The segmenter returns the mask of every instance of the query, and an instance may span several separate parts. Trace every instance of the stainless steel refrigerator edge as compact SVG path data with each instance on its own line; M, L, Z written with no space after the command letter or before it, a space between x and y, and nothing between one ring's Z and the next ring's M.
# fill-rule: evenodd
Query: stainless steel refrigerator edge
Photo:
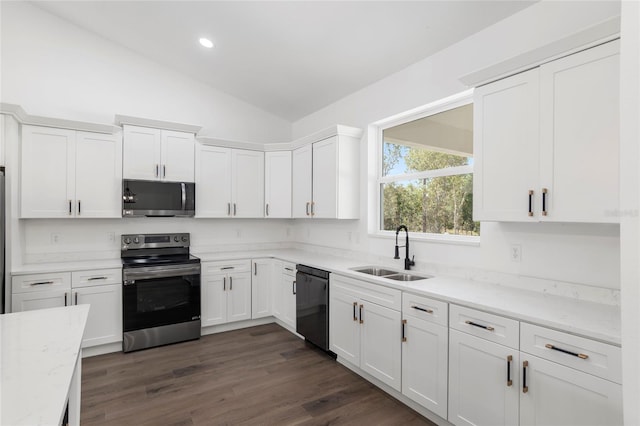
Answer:
M1 292L0 314L5 313L5 295L6 291L5 278L5 203L5 167L0 165L0 278L1 282L0 286Z
M296 284L296 329L297 333L305 337L306 340L314 344L325 351L329 351L329 272L322 270L299 264L297 265Z

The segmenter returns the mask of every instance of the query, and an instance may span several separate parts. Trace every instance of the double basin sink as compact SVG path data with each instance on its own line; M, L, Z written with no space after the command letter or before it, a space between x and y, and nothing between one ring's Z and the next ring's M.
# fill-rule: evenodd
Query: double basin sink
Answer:
M351 268L353 271L379 277L396 281L413 281L424 280L432 277L429 276L424 276L404 273L393 270L382 268L368 266L370 267L361 267Z

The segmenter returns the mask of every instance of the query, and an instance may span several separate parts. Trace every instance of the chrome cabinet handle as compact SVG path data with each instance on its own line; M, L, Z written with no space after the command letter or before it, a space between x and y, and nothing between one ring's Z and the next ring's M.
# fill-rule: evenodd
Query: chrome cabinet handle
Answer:
M589 356L585 354L579 353L574 352L560 348L557 347L551 344L545 344L545 347L549 349L553 350L570 355L580 358L585 360L589 358Z
M103 276L99 277L91 277L86 280L88 281L101 280L105 280L109 277Z
M546 188L542 188L542 214L543 216L547 216L548 212L547 213L547 208L546 204L547 198L548 189Z
M507 385L508 387L512 386L511 371L511 364L513 360L513 356L511 355L510 354L507 358Z
M257 275L257 263L254 263L254 275Z
M230 216L231 214L231 203L228 203L227 215Z
M298 294L296 292L296 282L295 279L292 283L292 294L294 295Z
M41 281L43 282L39 282L31 283L30 286L46 285L50 284L54 284L54 281Z
M401 340L402 342L406 342L407 340L405 333L405 325L407 324L407 320L403 318L402 323Z
M226 267L222 267L219 269L224 270L230 270L236 268L232 266L228 266Z
M223 291L226 291L226 277L223 277Z
M72 215L72 200L68 200L68 204L69 206L68 211L68 215Z
M293 271L293 269L288 267L283 268L288 271Z
M81 200L79 200L77 201L78 205L78 209L77 211L78 215L81 215Z
M534 192L533 190L529 190L528 193L528 216L533 216L533 204L532 206Z
M159 164L156 164L155 167L155 177L158 178L159 176Z
M361 303L359 306L359 323L362 324L364 322L362 313L363 307L363 306Z
M310 215L309 210L310 204L308 201L306 204L306 215L308 216Z
M267 202L266 207L266 215L268 218L269 214L269 205Z
M411 308L424 312L428 313L429 314L433 314L433 310L420 307L416 306L411 306Z
M68 296L66 292L64 294L64 306L67 306L68 300Z
M233 216L236 216L237 214L237 212L236 203L233 203Z
M357 321L358 319L358 318L356 314L356 309L358 305L358 303L357 302L353 302L353 321Z
M165 178L166 176L166 164L162 166L163 168L163 176L161 177Z
M526 380L527 376L527 371L528 365L529 367L528 361L523 361L523 384L522 391L523 393L527 393L528 392L528 388Z
M482 325L468 320L464 322L465 323L472 326L484 329L488 331L493 331L495 330L494 327Z
M78 305L78 292L76 292L74 298L75 296L75 305Z
M231 292L232 288L232 277L229 277L230 283L229 289Z

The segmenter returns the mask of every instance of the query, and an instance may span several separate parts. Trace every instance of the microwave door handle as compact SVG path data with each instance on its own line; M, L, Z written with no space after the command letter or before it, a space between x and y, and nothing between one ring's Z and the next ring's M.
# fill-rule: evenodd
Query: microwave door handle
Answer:
M183 182L179 185L181 185L181 197L182 209L183 211L186 210L186 186L184 182Z

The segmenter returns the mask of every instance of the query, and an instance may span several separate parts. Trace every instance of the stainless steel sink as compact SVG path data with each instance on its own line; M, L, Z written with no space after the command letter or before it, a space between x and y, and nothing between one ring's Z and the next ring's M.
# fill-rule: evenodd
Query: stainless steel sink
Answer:
M362 267L360 268L354 268L353 270L357 272L363 273L380 277L396 274L398 273L397 271L380 268L374 267Z
M400 273L384 276L384 278L399 281L413 281L422 280L430 278L430 277L408 274Z

